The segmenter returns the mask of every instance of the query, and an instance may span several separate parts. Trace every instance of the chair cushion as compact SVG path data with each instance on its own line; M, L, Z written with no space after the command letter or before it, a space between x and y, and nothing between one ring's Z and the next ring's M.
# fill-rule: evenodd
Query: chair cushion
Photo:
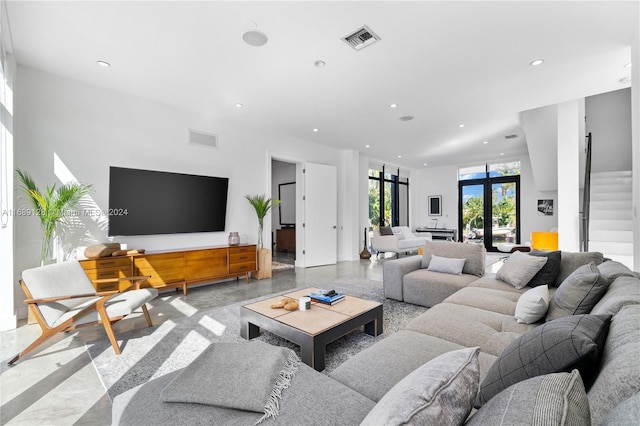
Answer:
M81 265L76 259L64 262L28 269L22 272L22 278L33 298L40 298L86 294L94 294L96 291ZM66 300L50 303L39 303L38 306L48 325L53 326L63 314L69 310L85 304L90 299L83 298Z
M470 412L476 395L479 378L479 365L478 360L479 348L469 348L446 353L428 362L412 372L398 383L380 400L363 421L360 425L388 425L386 426L413 424L429 425L444 424L451 425L462 424Z

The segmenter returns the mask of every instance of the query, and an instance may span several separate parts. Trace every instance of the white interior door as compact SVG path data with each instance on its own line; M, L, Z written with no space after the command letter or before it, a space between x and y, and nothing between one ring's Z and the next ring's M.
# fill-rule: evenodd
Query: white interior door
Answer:
M306 163L304 176L305 186L304 210L305 214L304 223L304 266L308 267L333 264L337 263L337 171L335 166Z

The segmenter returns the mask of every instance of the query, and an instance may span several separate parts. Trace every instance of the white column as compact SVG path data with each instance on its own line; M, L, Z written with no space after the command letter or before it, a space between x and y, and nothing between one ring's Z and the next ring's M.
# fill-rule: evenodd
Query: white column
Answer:
M632 193L633 235L634 271L640 271L640 9L639 7L635 33L632 43L631 55L632 67L632 84L631 88L632 98L632 168L633 172Z
M584 128L584 114L580 114L583 110L584 99L558 104L558 143L557 147L558 153L558 216L559 250L580 252L580 173L584 173L580 169L580 141L581 127Z

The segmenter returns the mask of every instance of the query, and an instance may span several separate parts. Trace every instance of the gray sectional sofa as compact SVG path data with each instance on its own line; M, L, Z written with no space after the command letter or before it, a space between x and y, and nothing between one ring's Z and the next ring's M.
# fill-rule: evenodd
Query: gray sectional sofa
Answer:
M469 418L462 412L467 424L549 424L552 413L560 411L557 424L615 425L636 424L640 411L640 275L617 262L603 260L599 253L563 253L557 284L570 280L582 270L603 287L603 293L587 311L565 316L555 321L528 324L518 323L514 316L518 300L529 288L518 289L496 278L495 274L476 275L470 270L461 278L444 277L442 273L422 270L423 255L390 261L385 264L384 285L387 296L432 307L400 330L351 358L327 376L302 364L290 388L283 392L279 417L267 420L261 424L315 425L394 424L393 418L415 400L405 382L426 367L452 353L476 354L478 395ZM261 417L257 413L193 404L162 403L157 399L162 390L180 372L175 372L149 382L116 397L113 404L113 424L253 424ZM542 347L546 335L555 336L554 344L561 348L566 336L571 336L571 343L585 351L575 364L553 367L565 372L548 371L509 386L507 370L511 354L518 352L518 357L555 358ZM426 251L425 256L435 253L455 257L462 253L473 257L478 249L451 242L457 246L443 245ZM416 417L408 421L417 424L452 424L451 420L435 417L420 420ZM567 294L566 285L553 289L552 294ZM484 254L481 248L476 260L484 266ZM495 384L505 379L505 390L495 389ZM465 385L467 393L477 395L473 385ZM583 332L591 335L592 340L580 340ZM420 285L436 289L419 289L420 282L417 276L424 278ZM203 379L202 386L217 386ZM564 392L558 397L550 396L553 391ZM430 395L437 399L439 390ZM499 380L491 380L498 373ZM533 354L540 350L543 356Z

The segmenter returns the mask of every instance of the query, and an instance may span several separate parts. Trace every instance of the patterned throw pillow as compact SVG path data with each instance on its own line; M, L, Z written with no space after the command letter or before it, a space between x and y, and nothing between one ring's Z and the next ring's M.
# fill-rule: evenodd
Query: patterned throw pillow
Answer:
M522 381L507 388L494 397L472 416L465 426L508 425L590 425L590 419L589 402L578 370L574 370L570 373L558 373L539 376Z
M503 352L491 367L480 387L476 404L477 409L509 386L532 377L551 373L568 372L578 368L587 389L590 387L598 373L598 369L609 327L611 315L574 315L548 322L529 331L511 343Z
M389 235L393 235L393 229L392 231L391 227L380 227L379 230L381 236Z

